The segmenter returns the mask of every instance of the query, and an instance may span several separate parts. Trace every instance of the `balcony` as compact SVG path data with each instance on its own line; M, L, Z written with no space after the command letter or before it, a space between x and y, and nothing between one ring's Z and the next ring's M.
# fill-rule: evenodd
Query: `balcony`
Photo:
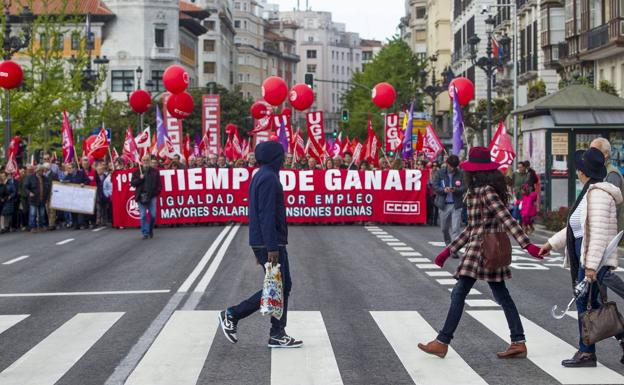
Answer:
M543 47L544 57L544 67L550 69L560 69L561 65L560 60L563 59L567 56L567 42L561 42L557 44L549 45Z
M174 60L177 58L177 51L175 47L158 47L154 46L151 50L150 58L153 60L161 60L165 61Z
M579 37L579 52L582 60L597 60L615 55L621 54L624 50L624 18L615 18L608 23L595 28L589 31L581 33Z
M587 32L587 49L590 50L594 49L599 48L608 44L609 42L609 25L603 25L593 29Z
M534 71L537 71L537 55L533 54L528 55L520 58L518 62L518 73L519 75Z

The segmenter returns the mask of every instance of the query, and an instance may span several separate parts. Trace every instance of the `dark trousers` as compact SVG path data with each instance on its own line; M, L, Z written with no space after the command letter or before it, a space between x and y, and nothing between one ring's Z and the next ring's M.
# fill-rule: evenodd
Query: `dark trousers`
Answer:
M473 277L461 276L452 290L451 299L451 305L443 328L438 335L437 340L446 344L450 344L463 312L465 299L476 281ZM504 281L499 282L488 282L496 301L503 309L510 331L511 342L525 342L525 337L523 328L519 314L514 302L507 289Z
M292 285L289 267L288 255L285 247L280 246L279 253L279 261L283 282L283 303L284 307L282 316L279 320L271 316L271 325L270 336L275 337L281 336L285 333L285 329L287 322L287 318L288 300ZM260 309L260 302L262 294L262 289L239 304L228 309L229 314L238 321L251 315ZM264 270L264 266L268 259L268 254L266 248L254 248L253 250L257 261Z

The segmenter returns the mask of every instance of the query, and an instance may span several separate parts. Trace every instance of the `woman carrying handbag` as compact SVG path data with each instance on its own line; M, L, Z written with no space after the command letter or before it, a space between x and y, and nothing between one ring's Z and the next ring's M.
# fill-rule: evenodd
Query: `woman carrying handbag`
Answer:
M452 253L458 253L464 245L466 250L455 274L457 281L451 295L451 304L444 326L435 340L425 344L418 344L419 348L427 353L443 358L447 354L448 348L462 315L465 299L477 279L487 281L493 293L495 299L503 308L511 333L511 344L505 351L497 353L498 358L524 358L527 354L524 332L518 311L505 285L505 280L511 278L511 272L509 266L511 262L511 246L508 235L513 236L521 246L537 259L539 248L532 243L511 215L508 209L509 198L503 174L498 170L499 164L491 161L489 149L482 147L475 147L470 150L468 161L463 162L460 166L464 171L468 191L465 198L468 212L468 225L460 235L434 261L440 268Z
M620 189L607 182L602 182L607 174L604 155L597 149L591 148L586 151L577 151L575 155L576 174L584 186L571 211L567 226L552 237L541 247L540 255L547 255L553 249L566 249L564 267L570 267L573 286L587 278L592 284L586 294L578 297L576 303L578 314L580 339L578 350L572 358L561 361L564 367L596 367L597 361L594 345L585 344L582 337L584 313L590 308L599 309L601 305L598 301L599 285L618 265L617 249L607 257L602 267L598 269L607 245L618 234L616 205L623 201ZM624 335L620 334L615 336L620 341Z

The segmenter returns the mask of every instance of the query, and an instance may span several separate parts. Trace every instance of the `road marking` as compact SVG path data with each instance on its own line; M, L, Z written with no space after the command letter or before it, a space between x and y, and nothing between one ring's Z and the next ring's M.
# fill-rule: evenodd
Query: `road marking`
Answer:
M64 296L77 296L100 295L120 295L143 294L154 294L169 293L171 290L136 290L132 291L103 291L81 292L52 292L30 293L4 293L0 294L0 298L21 297L41 297Z
M102 227L100 227L92 230L92 232L98 232L107 228L104 226Z
M288 311L288 333L304 341L304 346L299 349L272 349L271 354L271 385L290 385L294 384L303 385L311 384L338 385L343 384L340 373L326 328L321 313L317 311Z
M425 353L416 347L418 342L426 342L436 338L437 333L424 319L417 311L397 311L379 312L371 312L371 315L401 361L414 383L421 385L452 385L463 384L467 385L478 384L487 384L456 352L453 348L449 346L447 356L443 359Z
M446 243L444 242L428 242L430 245L438 247L446 247Z
M120 312L108 313L79 313L60 327L17 360L0 374L0 382L4 385L30 385L53 384L57 382L124 314Z
M457 280L455 279L436 279L437 282L442 285L455 285L457 282Z
M27 258L29 258L29 255L25 255L13 259L3 263L3 265L10 265L14 263L18 262Z
M168 321L154 342L136 368L125 383L127 385L167 385L171 384L182 385L196 385L218 328L217 317L218 311L176 311Z
M409 262L418 263L424 263L429 262L431 261L427 258L407 258Z
M420 269L439 269L441 268L437 265L432 263L428 263L426 264L417 264L416 267L418 267ZM430 262L429 260L428 262Z
M421 253L417 252L400 252L401 257L402 256L409 257L421 257L422 255Z
M64 245L73 241L75 240L72 238L67 239L62 241L57 242L56 245Z
M494 301L489 299L476 299L474 300L465 300L465 302L468 306L473 307L497 307L501 306Z
M481 295L482 293L478 290L473 288L468 294L469 295ZM448 289L451 293L453 290L453 288L448 288Z
M191 273L180 287L179 286L178 292L187 292L191 286L200 274L212 257L217 248L232 226L229 225L224 228L211 245L202 258Z
M393 235L389 235L389 234L387 235L376 235L378 238L383 239L394 239L392 240L396 239Z
M388 246L408 246L403 242L388 242L386 239L386 241Z
M16 324L20 322L29 316L29 315L25 314L27 315L4 315L0 316L0 334L7 330Z
M219 249L215 257L209 266L206 272L195 288L193 292L200 293L204 293L217 270L234 237L235 237L241 225L237 224L228 235Z
M371 234L376 235L390 235L387 232L383 231L371 231Z
M379 239L385 242L400 242L400 240L391 236L378 236Z
M370 231L378 231L383 230L379 227L375 226L366 226L365 228Z
M571 345L524 317L521 317L525 332L530 345L528 357L533 363L562 384L624 384L624 377L599 363L596 368L566 368L561 365L561 360L571 357L578 349ZM484 310L480 311L467 311L470 315L505 341L509 338L509 331L505 317L504 312L500 310Z
M429 276L434 277L443 277L447 276L450 277L453 275L449 272L445 271L426 271L428 272L424 272Z
M393 247L394 250L399 251L413 251L415 250L411 247Z
M564 266L560 263L546 263L542 265L545 265L543 266L554 267L560 267Z
M568 316L577 320L578 320L578 311L567 311L566 314Z

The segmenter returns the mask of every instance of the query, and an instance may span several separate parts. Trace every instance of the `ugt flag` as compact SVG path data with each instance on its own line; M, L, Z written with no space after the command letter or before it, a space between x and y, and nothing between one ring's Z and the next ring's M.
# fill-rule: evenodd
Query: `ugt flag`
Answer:
M492 141L489 146L492 161L496 162L500 164L499 170L504 173L507 171L516 156L509 136L503 121L500 121L496 132Z

